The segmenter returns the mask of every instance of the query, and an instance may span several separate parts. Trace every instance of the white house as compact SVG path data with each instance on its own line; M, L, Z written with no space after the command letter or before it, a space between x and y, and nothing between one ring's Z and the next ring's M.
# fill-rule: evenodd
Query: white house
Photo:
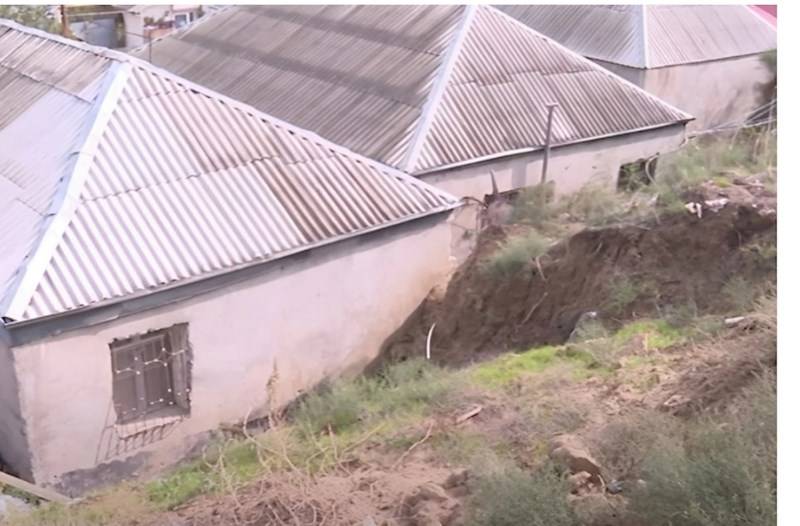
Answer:
M375 357L384 339L398 327L451 267L449 213L459 202L443 191L245 105L127 56L0 20L0 282L0 458L23 478L77 493L96 483L146 471L176 460L221 423L260 417L327 377L359 370ZM266 389L269 378L278 378L274 392Z
M229 7L182 31L178 31L134 52L173 72L305 128L364 155L403 170L459 196L481 198L492 191L492 173L501 192L539 183L548 129L548 104L556 104L550 126L552 151L547 177L560 192L576 189L593 177L615 182L622 164L638 162L680 146L690 116L489 6L428 5L402 6L255 6Z
M694 115L697 119L690 124L691 131L700 131L743 122L750 113L763 103L761 87L770 80L771 73L762 60L763 53L775 49L777 44L777 31L754 8L745 5L516 5L499 7L533 29L551 37L571 49L607 68L662 99Z

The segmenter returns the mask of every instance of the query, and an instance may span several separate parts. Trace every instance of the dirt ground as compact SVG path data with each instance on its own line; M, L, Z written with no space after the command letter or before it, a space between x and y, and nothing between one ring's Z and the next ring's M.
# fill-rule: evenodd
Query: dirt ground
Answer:
M484 260L511 234L517 234L526 227L518 225L492 227L481 234L475 251L453 277L444 294L434 292L385 346L383 355L390 360L404 359L424 352L428 331L436 323L431 344L431 355L438 363L460 365L510 350L546 344L561 344L568 338L583 312L596 311L605 324L612 327L625 320L660 313L665 309L691 306L699 313L724 312L729 309L721 292L728 281L737 276L748 281L774 280L774 270L760 268L745 247L776 234L775 196L765 195L743 183L726 189L710 187L697 200L726 197L731 201L718 212L708 211L700 217L687 212L675 214L644 224L588 228L559 243L540 258L539 266L532 264L509 279L490 279L480 268ZM629 280L640 290L635 299L620 310L609 309L609 301L618 280Z

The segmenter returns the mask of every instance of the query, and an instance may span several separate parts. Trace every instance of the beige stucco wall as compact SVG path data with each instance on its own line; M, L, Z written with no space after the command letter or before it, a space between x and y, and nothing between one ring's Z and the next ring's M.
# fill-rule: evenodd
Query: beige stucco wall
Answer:
M732 122L743 121L752 110L759 106L759 87L769 79L769 71L763 64L759 55L709 62L668 67L648 70L643 88L697 118L689 126L689 131L701 131Z
M20 392L33 456L33 472L36 482L59 485L62 473L95 467L97 457L103 459L108 430L114 419L109 341L187 321L193 354L191 416L173 429L168 437L143 449L160 451L147 461L149 466L177 457L188 445L189 438L224 423L265 414L267 399L266 385L276 362L278 370L278 405L288 402L302 390L311 388L325 377L358 371L374 358L382 343L422 301L431 288L450 271L451 226L444 214L313 251L309 258L274 267L249 281L186 301L13 349L17 374L24 379Z
M578 144L553 148L551 152L547 179L555 181L557 193L568 193L578 189L591 180L603 180L615 185L621 165L657 154L673 151L684 141L685 127L681 124L628 135L609 138ZM537 151L519 155L420 176L423 180L457 196L467 196L479 199L492 192L490 172L493 172L500 192L531 186L540 182L543 152Z
M689 132L702 131L733 122L743 121L751 111L760 105L760 86L768 81L770 76L769 70L764 66L759 55L748 56L715 61L658 68L645 70L623 66L596 60L594 62L697 118L688 125Z

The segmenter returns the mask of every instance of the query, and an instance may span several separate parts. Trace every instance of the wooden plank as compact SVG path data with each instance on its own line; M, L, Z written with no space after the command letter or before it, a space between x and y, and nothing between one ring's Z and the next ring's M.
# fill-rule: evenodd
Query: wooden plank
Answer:
M0 484L6 484L24 492L28 493L42 499L62 504L68 504L72 502L72 499L54 491L40 487L0 471Z

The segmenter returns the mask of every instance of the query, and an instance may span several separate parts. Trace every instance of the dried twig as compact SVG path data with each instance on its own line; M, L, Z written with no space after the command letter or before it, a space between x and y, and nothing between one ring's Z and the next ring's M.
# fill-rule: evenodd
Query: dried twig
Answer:
M477 415L482 411L483 407L479 405L476 405L470 410L457 417L455 420L455 424L458 425L472 418Z
M528 312L525 317L519 325L523 325L529 321L534 312L541 304L547 296L549 292L545 291L544 293L537 303L534 304Z
M540 258L538 255L535 259L535 262L537 266L539 273L541 276L543 281L546 282L547 280L540 262Z
M426 432L423 438L411 445L398 459L392 466L392 469L395 469L400 466L405 458L417 447L429 439L431 435L434 426L434 422L431 422L428 427Z

